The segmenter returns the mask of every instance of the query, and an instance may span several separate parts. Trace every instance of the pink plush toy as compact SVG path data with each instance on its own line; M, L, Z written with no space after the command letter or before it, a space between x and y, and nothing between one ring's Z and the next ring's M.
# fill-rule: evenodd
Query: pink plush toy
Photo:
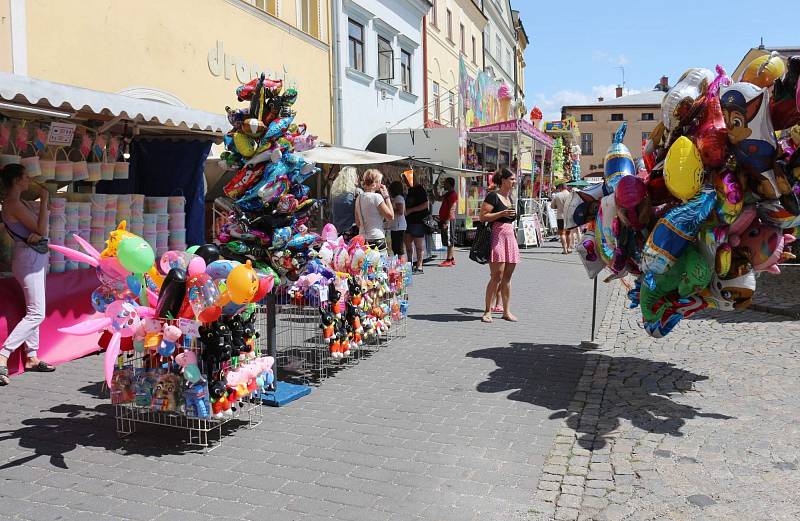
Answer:
M173 355L176 349L176 345L182 335L182 331L179 327L172 325L165 325L163 331L163 338L157 352L163 357L169 357Z
M194 351L186 350L176 356L175 359L176 363L182 368L181 371L188 385L192 385L203 381L198 365L197 357Z

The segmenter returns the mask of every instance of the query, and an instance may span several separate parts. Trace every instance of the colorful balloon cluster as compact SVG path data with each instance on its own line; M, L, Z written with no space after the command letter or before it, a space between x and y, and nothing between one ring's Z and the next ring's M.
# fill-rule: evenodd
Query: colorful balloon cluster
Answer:
M176 345L180 336L179 332L162 325L167 321L181 318L194 319L206 323L240 314L249 304L263 299L272 289L275 277L268 273L255 271L249 263L241 264L235 261L221 260L218 247L213 244L190 248L191 252L167 251L156 264L152 246L141 238L126 230L126 222L122 221L116 230L111 232L105 249L100 253L81 237L73 236L86 253L55 245L49 246L71 260L87 263L94 267L101 285L91 294L91 301L94 309L105 316L60 329L65 334L86 335L102 331L110 332L105 357L105 376L109 386L121 351L146 346L166 359L171 359L176 352ZM146 320L151 318L156 327L150 327ZM149 334L150 339L158 337L157 341L145 342Z
M237 99L250 102L248 108L233 109L227 107L229 121L234 128L225 136L226 151L223 155L224 167L238 171L224 189L225 194L231 199L229 219L218 236L224 257L244 262L249 258L257 268L272 270L286 279L296 280L309 258L312 246L319 242L319 236L307 232L308 213L318 206L319 201L309 196L310 187L303 183L320 170L297 153L314 147L316 137L306 134L306 126L294 124L295 112L291 109L297 98L297 90L291 89L283 90L283 81L267 79L262 75L237 89Z
M590 277L594 278L605 268L615 278L630 274L638 279L629 294L633 306L641 309L645 331L655 337L664 337L683 318L707 307L725 310L742 309L751 304L758 272L779 273L778 262L795 257L786 248L794 239L800 219L800 55L786 60L774 53L755 58L746 68L739 82L731 82L723 70L689 69L662 100L662 118L643 148L644 170L636 168L629 149L622 143L627 124L622 123L605 158L604 183L574 193L565 213L567 227L590 225L577 249ZM779 140L775 128L786 136Z

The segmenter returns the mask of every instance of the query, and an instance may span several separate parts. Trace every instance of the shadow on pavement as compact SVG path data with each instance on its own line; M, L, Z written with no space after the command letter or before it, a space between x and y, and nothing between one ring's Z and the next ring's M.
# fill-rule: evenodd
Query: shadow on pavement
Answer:
M116 434L114 406L109 404L103 404L90 408L81 405L61 404L42 412L54 413L61 416L35 417L26 419L21 422L23 426L14 430L0 430L0 443L17 441L20 448L30 450L34 453L0 464L0 471L22 465L40 457L48 457L51 465L68 470L64 455L80 447L97 448L119 452L123 454L135 454L152 457L160 457L166 455L196 452L196 448L186 444L186 431L140 425L136 430L142 430L146 428L159 429L159 436L139 436L135 433L130 441L121 440Z
M752 322L757 323L795 321L795 317L764 312L752 308L742 311L734 311L728 312L716 310L708 309L701 311L687 318L686 320L712 320L721 323L743 323Z
M480 321L481 317L479 316L472 316L459 313L458 314L452 313L443 313L441 314L421 314L409 315L409 318L415 320L421 320L435 322L463 322Z
M477 388L479 392L492 393L512 391L507 399L525 402L554 411L549 419L566 418L567 425L578 433L580 446L589 449L606 446L606 436L620 426L621 419L626 419L636 427L645 431L682 437L681 429L688 419L702 417L726 420L733 417L720 414L702 412L697 408L671 400L669 395L690 390L694 382L708 379L708 377L683 370L670 363L653 361L634 357L612 357L596 353L589 353L569 345L513 343L508 347L488 348L467 353L467 357L493 360L497 366ZM608 363L607 385L593 383L594 388L582 399L590 401L583 413L569 410L570 403L576 395L575 390L589 356L596 357L598 364ZM594 397L601 402L590 403Z

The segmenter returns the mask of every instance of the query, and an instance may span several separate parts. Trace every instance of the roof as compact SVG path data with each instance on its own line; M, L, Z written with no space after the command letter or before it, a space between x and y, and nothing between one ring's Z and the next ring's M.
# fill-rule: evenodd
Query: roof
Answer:
M305 151L296 153L309 161L322 164L355 165L363 165L389 163L409 158L406 156L400 156L384 154L342 147L333 146L326 144L320 144L315 148Z
M651 91L646 91L638 93L605 100L601 102L564 106L563 109L582 107L600 108L611 107L640 106L660 106L666 93L662 91L655 90Z
M26 76L0 72L0 99L23 106L55 109L61 111L105 116L109 119L117 118L130 121L143 123L152 122L164 126L219 134L227 131L230 127L226 116L167 104L162 102L141 99L119 94L110 93L42 80Z

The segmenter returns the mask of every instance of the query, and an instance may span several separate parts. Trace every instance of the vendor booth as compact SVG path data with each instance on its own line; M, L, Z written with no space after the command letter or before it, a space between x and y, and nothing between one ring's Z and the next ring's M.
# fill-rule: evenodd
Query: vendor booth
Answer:
M123 219L131 231L146 238L159 253L204 242L204 192L203 165L212 143L221 140L223 132L230 126L224 116L127 96L97 91L0 72L0 166L10 163L23 163L32 179L46 186L51 191L50 234L51 244L77 248L73 234L78 234L97 249L102 250L108 233ZM60 327L80 321L94 314L89 297L99 283L94 269L52 252L47 283L47 311L41 330L40 358L52 364L62 363L98 350L97 339L90 337L68 337L56 331ZM25 302L18 284L10 276L10 238L2 232L0 270L6 278L0 279L0 343L25 313ZM9 365L11 373L20 371L22 349L15 352Z

